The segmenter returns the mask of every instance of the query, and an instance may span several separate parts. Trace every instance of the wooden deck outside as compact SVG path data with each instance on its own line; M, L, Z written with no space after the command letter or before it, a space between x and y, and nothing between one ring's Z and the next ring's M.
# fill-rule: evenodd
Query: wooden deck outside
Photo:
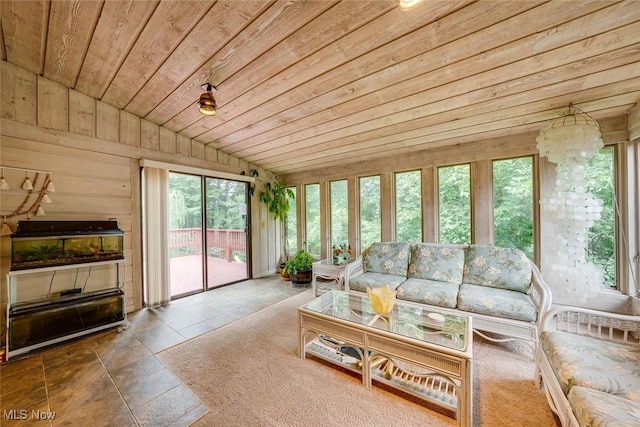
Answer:
M180 295L189 292L202 289L202 259L201 255L194 255L172 258L170 260L171 292L172 296ZM210 288L236 281L248 278L247 267L246 263L226 260L220 258L208 257L208 285Z

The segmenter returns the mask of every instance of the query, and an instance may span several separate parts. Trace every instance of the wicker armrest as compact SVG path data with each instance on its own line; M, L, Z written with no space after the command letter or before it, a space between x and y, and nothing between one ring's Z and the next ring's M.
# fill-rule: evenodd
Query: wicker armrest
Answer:
M350 278L357 276L364 273L363 266L363 259L360 255L355 261L347 265L345 270L344 283L344 287L345 291L349 292L349 284Z
M577 307L562 306L558 306L551 309L544 315L540 330L542 332L562 331L591 336L606 340L635 343L640 344L640 316L633 316L601 311L597 310Z
M536 307L538 315L536 323L540 323L542 320L545 313L551 308L552 298L551 290L544 280L539 270L535 264L530 261L532 272L530 295L532 301Z

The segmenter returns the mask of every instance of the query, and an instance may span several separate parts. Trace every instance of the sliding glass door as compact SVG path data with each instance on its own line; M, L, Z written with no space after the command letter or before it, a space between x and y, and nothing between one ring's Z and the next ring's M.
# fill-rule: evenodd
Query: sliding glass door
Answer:
M247 183L229 180L170 172L169 177L169 240L171 297L175 297L193 293L238 281L248 279L248 215L247 211L248 189Z
M202 229L202 177L170 172L169 177L169 245L170 267L170 285L172 297L192 293L203 289L203 264L202 247L203 242Z
M213 288L221 285L246 279L248 278L248 262L247 191L247 184L242 182L206 177L206 231L207 265L207 288Z

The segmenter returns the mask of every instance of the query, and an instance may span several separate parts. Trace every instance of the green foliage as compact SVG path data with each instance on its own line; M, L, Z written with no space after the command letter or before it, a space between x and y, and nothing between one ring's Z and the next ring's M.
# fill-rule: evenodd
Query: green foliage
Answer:
M340 180L330 182L330 194L331 220L331 245L338 247L348 242L348 203L347 180Z
M421 184L421 171L412 171L408 172L396 173L395 177L396 195L396 240L400 241L417 242L422 242L422 221Z
M360 177L360 224L361 246L362 249L369 247L372 243L381 241L381 197L380 176Z
M247 204L246 195L247 183L215 178L206 177L204 181L206 193L205 198L207 216L206 221L207 228L213 228L242 230L246 229L246 219L239 207ZM169 217L171 229L192 228L202 228L202 177L191 175L175 173L169 173Z
M249 187L248 191L249 197L252 197L255 192L256 185L254 181ZM250 175L256 178L259 176L259 172L255 169L250 169ZM240 174L242 175L246 175L246 173L243 169Z
M470 187L470 169L469 164L438 168L439 196L439 243L462 244L471 243L471 222Z
M289 197L289 201L290 205L287 215L285 219L285 236L286 241L285 256L286 256L292 251L297 251L297 215L295 199L296 191L295 187L290 188L292 197Z
M314 259L312 255L308 252L304 250L299 250L294 257L288 260L285 264L284 272L295 274L300 271L303 271L311 269Z
M305 208L306 222L306 247L311 253L320 254L320 228L321 224L320 215L320 188L319 184L309 184L305 186L305 192L306 204Z
M281 182L277 180L272 183L268 182L265 185L265 191L260 193L260 200L265 204L275 220L279 220L284 222L290 207L290 200L295 198L295 195L292 190L284 186L285 185Z
M533 162L532 157L523 157L521 158L493 161L494 244L498 246L519 248L532 260L534 256L533 227Z
M614 169L614 150L611 146L602 149L585 167L585 172L587 183L587 190L597 198L603 201L603 210L600 218L589 230L588 236L589 240L586 259L603 268L605 286L616 287L615 250L615 211Z

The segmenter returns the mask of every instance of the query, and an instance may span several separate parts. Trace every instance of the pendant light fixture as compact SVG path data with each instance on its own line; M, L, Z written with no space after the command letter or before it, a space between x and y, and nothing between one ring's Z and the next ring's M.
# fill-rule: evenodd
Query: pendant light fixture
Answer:
M216 88L207 82L206 87L206 92L201 95L199 99L199 110L201 114L209 116L214 116L217 111L217 107L215 99L211 90ZM205 86L203 84L203 89Z
M404 11L412 9L424 0L399 0L399 5L400 9Z

